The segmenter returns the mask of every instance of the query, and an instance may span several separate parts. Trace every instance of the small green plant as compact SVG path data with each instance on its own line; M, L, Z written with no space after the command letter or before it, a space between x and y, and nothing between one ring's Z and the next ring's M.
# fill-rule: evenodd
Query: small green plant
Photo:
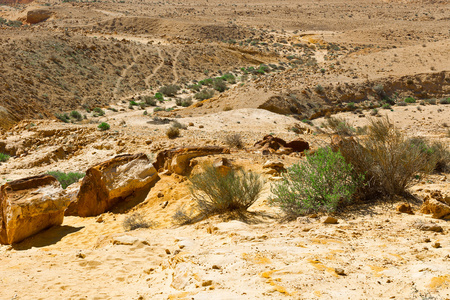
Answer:
M340 152L334 152L329 148L320 148L313 155L309 154L306 155L306 161L300 164L295 164L288 169L287 173L283 174L283 180L279 184L272 186L272 191L275 196L270 203L280 206L289 218L309 213L323 211L334 212L340 203L350 203L352 196L363 181L364 176L355 174L351 165L347 163Z
M353 102L351 102L347 104L347 107L351 109L355 109L355 103Z
M162 93L158 92L157 92L154 97L155 99L161 102L164 101L164 98Z
M335 133L340 135L351 136L356 132L356 129L346 120L341 118L335 117L331 117L326 119L326 120L322 125L323 127L331 130Z
M99 107L95 107L93 110L95 116L103 116L105 115L105 111L104 111L100 108Z
M215 80L214 78L213 87L214 89L220 92L224 92L227 88L226 82L220 78L216 78Z
M66 123L70 122L70 118L68 114L66 113L62 114L55 114L55 117L60 120Z
M176 127L172 126L166 131L166 134L169 139L173 139L179 136L180 136L180 129Z
M70 116L78 121L81 121L83 118L81 114L77 111L72 111L70 114Z
M110 125L108 123L104 122L102 122L102 123L98 125L98 127L101 131L105 131L110 129Z
M197 93L196 93L194 97L199 100L205 100L210 98L213 97L214 93L214 90L207 89L203 89L203 90Z
M189 178L190 182L189 188L192 196L197 204L198 211L204 216L236 210L245 211L257 200L262 190L264 184L259 175L250 171L237 170L231 169L225 174L212 166L205 166L204 172L194 175Z
M315 87L315 91L320 94L322 94L324 91L324 89L320 84Z
M450 104L450 97L448 98L444 98L439 101L440 104Z
M156 106L156 101L154 97L149 96L145 96L143 99L143 100L146 104L147 105L152 106Z
M2 153L0 151L0 162L5 162L9 160L10 156L8 154Z
M165 111L165 109L161 107L155 107L153 110L153 112Z
M84 173L72 172L66 173L59 171L50 171L46 173L56 178L60 183L63 189L65 189L72 184L77 182L86 175Z
M391 109L391 105L387 103L386 103L382 105L382 108L385 109Z
M140 228L149 228L153 226L153 224L145 219L140 213L136 212L130 215L131 216L126 217L122 225L125 230L128 231L134 230Z
M407 103L414 103L417 101L412 97L408 97L404 99L404 102Z
M138 106L139 104L133 100L129 101L129 106Z

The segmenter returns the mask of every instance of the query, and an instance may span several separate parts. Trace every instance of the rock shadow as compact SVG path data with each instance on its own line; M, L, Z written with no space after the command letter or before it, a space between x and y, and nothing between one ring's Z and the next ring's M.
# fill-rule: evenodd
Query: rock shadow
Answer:
M84 228L84 226L78 227L64 225L62 226L54 226L40 232L18 243L12 245L13 249L18 250L27 250L33 247L38 248L49 246L55 244L60 241L66 236L73 233L77 232Z

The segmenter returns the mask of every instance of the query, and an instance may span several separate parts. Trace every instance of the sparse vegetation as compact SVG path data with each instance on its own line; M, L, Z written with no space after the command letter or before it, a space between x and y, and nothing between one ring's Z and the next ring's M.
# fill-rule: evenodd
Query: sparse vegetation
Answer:
M325 118L326 121L321 125L325 128L329 129L335 133L341 135L350 136L355 134L356 130L353 126L349 124L347 120L341 118L335 117Z
M0 151L0 162L5 162L9 160L10 156L8 154L2 153Z
M96 107L93 109L94 115L95 116L103 116L105 115L105 111L98 107Z
M70 122L70 118L68 114L66 113L62 114L55 114L55 117L60 120L66 123L69 123Z
M127 231L135 230L139 228L149 228L153 226L153 224L145 219L143 215L138 212L136 212L130 215L131 216L126 217L122 224L124 229Z
M65 173L61 171L50 171L46 173L56 178L60 183L63 189L65 189L72 184L77 182L86 175L84 173L74 172Z
M197 93L196 93L194 97L199 100L205 100L210 98L213 97L214 93L214 90L207 89L203 89L203 90Z
M77 111L72 111L70 114L70 116L78 121L81 121L83 118L81 114Z
M161 87L159 90L159 92L163 94L164 96L171 97L175 96L180 88L178 85L166 85L168 86Z
M240 134L230 134L232 135L227 135L224 142L230 147L233 147L238 149L242 149L244 146L243 141L242 143L242 138Z
M331 212L335 211L339 204L350 203L353 195L362 182L364 177L355 173L352 166L346 162L340 152L334 152L329 148L320 148L313 155L307 154L306 161L299 164L295 164L284 174L282 182L271 187L275 196L270 203L280 206L289 218L309 213L321 211Z
M176 127L172 126L171 127L170 126L168 130L167 128L166 134L169 139L173 139L179 136L180 136L180 129Z
M246 211L258 198L263 188L263 182L259 175L250 171L238 170L232 169L224 175L217 169L212 166L205 166L204 172L191 176L189 188L192 196L196 201L199 212L204 216L236 210Z
M107 123L106 122L102 122L102 123L98 125L98 128L102 131L108 130L110 129L110 125Z
M404 99L404 102L407 103L414 103L417 101L412 97L408 97Z

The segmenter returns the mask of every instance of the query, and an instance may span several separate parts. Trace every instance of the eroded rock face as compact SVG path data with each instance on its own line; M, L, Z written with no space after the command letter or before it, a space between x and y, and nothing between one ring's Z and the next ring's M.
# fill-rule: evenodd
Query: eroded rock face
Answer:
M164 150L158 153L155 163L155 167L159 170L167 170L172 173L175 173L181 175L185 175L188 171L190 167L189 164L192 158L210 155L221 154L226 154L230 153L229 149L223 147L213 146L206 146L204 147L190 147L180 148L176 149Z
M27 12L26 22L30 24L34 24L45 21L46 20L52 16L53 12L47 9L35 9L37 10L32 10Z
M433 218L442 219L450 219L450 196L443 196L440 191L434 191L429 194L424 198L424 202L420 210L423 214L431 214Z
M47 175L40 175L10 182L3 185L0 190L0 243L5 244L10 244L18 242L49 227L62 224L64 216L64 212L69 202L64 196L64 191L58 181L53 176Z
M288 154L294 152L302 152L310 149L309 143L300 138L298 138L290 142L287 142L280 138L270 135L265 135L262 140L255 143L254 147L263 151L266 150L271 153L284 154Z
M123 199L138 190L143 188L159 179L157 172L145 154L138 154L134 155L126 154L117 156L114 158L91 168L87 170L86 175L83 179L75 201L71 203L67 211L66 215L77 215L83 217L93 216L98 215L108 210Z

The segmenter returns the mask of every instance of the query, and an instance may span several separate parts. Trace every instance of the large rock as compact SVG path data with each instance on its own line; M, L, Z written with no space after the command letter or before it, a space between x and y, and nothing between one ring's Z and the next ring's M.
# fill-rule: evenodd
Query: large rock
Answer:
M309 143L300 138L298 138L290 142L287 142L280 138L270 135L265 135L262 140L255 143L254 146L255 148L263 151L266 150L272 153L283 154L288 154L292 152L302 152L310 149Z
M72 202L67 210L66 215L77 215L83 217L93 216L98 215L108 210L125 198L134 192L143 188L153 183L159 179L157 172L145 154L138 154L134 155L127 154L117 156L112 159L102 163L87 170L86 175L83 179L75 201Z
M10 244L18 242L51 226L59 225L63 222L64 212L70 202L64 196L64 191L58 181L53 176L47 175L40 175L9 182L0 187L0 243L5 244Z
M433 191L424 198L424 202L420 210L423 214L431 214L433 218L442 219L450 219L450 198L447 196L443 196L440 191Z
M172 173L183 175L187 174L190 168L189 164L192 158L210 155L223 154L229 154L230 150L226 148L222 147L214 146L207 146L203 147L190 147L180 148L174 149L164 150L158 153L154 165L159 170L167 170Z
M42 22L48 19L52 16L53 12L47 9L35 9L37 10L32 10L27 12L26 22L30 24L35 24L41 22Z

